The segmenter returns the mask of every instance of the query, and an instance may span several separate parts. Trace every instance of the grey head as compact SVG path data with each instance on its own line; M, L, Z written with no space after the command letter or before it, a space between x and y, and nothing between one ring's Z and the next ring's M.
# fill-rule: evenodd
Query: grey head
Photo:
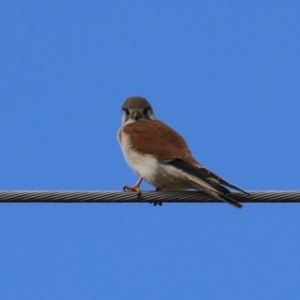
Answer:
M135 122L150 119L155 120L155 116L154 116L152 108L150 104L145 98L137 96L136 96L128 98L123 104L122 107L122 124Z

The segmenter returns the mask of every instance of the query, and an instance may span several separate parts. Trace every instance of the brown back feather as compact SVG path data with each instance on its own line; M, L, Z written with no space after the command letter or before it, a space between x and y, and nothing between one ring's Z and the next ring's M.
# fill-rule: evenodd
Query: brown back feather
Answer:
M187 144L183 138L175 131L167 125L162 122L158 120L142 120L140 121L127 124L123 127L123 132L130 137L130 139L132 146L136 151L156 156L158 158L164 160L170 160L174 159L179 158L193 164L199 164L192 156Z

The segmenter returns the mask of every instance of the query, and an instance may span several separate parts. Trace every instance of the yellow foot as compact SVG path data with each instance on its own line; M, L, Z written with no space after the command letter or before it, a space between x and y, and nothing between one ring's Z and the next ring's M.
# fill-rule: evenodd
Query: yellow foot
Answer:
M143 177L140 177L138 181L135 185L131 187L126 185L123 186L123 191L132 191L136 192L139 197L141 193L141 191L139 187L142 181L143 181Z
M141 190L140 190L139 186L135 185L131 187L126 185L123 186L123 191L132 191L137 193L137 195L140 195L141 194Z

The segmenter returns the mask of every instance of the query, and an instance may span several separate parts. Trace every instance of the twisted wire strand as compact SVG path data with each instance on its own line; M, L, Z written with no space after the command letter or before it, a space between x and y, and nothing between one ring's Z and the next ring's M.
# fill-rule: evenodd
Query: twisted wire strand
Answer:
M147 203L151 202L174 203L203 203L207 202L214 203L223 203L223 201L217 200L202 192L196 191L171 191L173 192L163 191L156 192L145 191L138 197L136 193L132 192L108 191L0 191L0 202L5 203L17 203L21 202L26 203L105 203ZM242 203L293 203L300 202L300 191L249 191L250 195L246 195L239 192L234 192L229 195L231 197Z

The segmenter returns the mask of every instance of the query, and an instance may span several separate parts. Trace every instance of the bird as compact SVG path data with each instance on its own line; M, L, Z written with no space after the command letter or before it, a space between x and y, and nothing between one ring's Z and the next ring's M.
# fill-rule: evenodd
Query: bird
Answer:
M146 98L138 96L134 96L126 99L122 106L122 124L118 132L117 137L127 163L139 177L138 181L132 186L124 185L122 190L136 192L138 196L141 194L140 186L143 180L156 188L156 191L167 191L188 190L192 189L202 191L216 199L221 200L235 207L240 208L244 207L239 202L231 197L229 188L236 190L248 195L248 193L217 175L199 163L193 156L186 142L182 136L166 124L156 118L151 105ZM163 205L158 200L154 205Z

